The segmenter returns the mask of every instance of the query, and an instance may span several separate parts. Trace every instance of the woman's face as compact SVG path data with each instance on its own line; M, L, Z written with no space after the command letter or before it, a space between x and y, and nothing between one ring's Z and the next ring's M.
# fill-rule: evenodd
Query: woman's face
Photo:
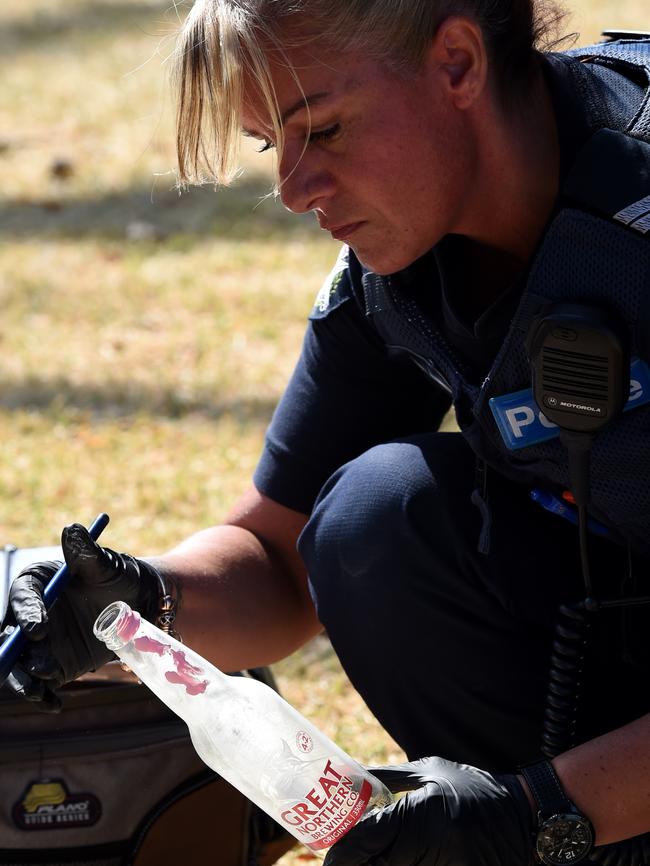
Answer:
M337 239L349 244L361 261L376 273L385 274L397 271L421 256L448 232L460 232L470 204L475 157L463 112L456 108L446 85L450 72L428 59L420 72L400 76L376 61L344 55L330 55L317 59L298 51L288 54L300 85L285 66L273 65L273 77L284 128L285 142L279 166L280 194L283 204L294 213L314 212L321 227ZM248 87L244 103L243 124L246 133L274 145L271 122L262 102Z

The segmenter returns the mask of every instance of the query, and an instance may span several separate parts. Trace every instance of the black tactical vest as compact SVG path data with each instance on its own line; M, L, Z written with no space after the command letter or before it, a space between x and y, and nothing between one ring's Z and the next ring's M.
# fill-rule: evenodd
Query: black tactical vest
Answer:
M531 387L530 365L524 342L532 317L550 301L585 302L615 310L629 325L632 355L650 362L650 39L642 41L623 40L580 49L561 55L580 94L592 134L573 164L562 190L559 210L550 224L530 268L526 286L506 338L483 384L472 384L462 361L407 291L402 291L394 278L365 273L362 280L366 310L387 345L407 351L433 380L443 384L451 394L459 427L478 457L503 475L522 482L558 490L569 488L567 453L558 438L512 451L506 446L489 407L489 399ZM650 554L650 404L625 413L596 436L591 459L591 513L642 552ZM626 79L609 72L623 69L647 88L636 114L617 129L617 117L625 117Z

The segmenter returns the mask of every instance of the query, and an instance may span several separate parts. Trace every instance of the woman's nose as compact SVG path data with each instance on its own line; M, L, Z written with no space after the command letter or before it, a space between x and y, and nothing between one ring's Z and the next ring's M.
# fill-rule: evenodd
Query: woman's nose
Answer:
M335 181L333 175L316 156L306 151L302 155L298 154L292 159L290 154L285 154L280 165L280 197L283 204L287 209L295 213L305 213L322 206L334 193Z

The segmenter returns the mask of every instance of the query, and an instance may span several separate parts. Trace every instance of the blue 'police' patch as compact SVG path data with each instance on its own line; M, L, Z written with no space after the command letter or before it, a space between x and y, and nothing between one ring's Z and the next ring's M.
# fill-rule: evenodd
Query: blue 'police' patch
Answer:
M559 436L559 428L545 417L533 397L532 389L525 389L511 394L491 398L488 402L504 442L510 450L517 450ZM650 401L650 366L640 359L634 359L631 364L630 373L630 394L623 411L627 411Z

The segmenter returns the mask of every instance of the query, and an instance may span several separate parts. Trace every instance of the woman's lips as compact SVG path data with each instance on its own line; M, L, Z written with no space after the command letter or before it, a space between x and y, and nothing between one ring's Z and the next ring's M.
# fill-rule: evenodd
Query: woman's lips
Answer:
M350 237L363 223L363 221L356 222L342 225L329 227L327 225L322 227L328 230L334 239L342 241Z

